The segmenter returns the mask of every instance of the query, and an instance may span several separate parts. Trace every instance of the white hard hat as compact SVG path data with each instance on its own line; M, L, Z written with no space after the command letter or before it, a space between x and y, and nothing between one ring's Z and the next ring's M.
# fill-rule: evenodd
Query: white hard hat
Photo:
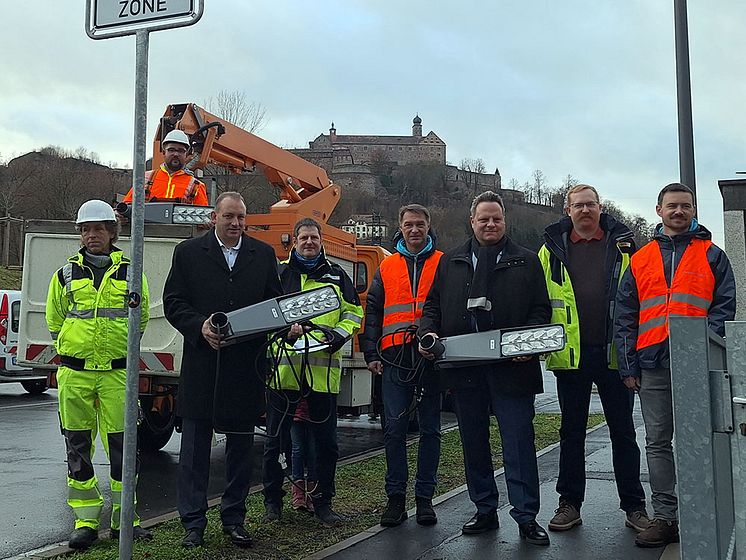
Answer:
M95 199L84 202L79 209L77 215L76 224L80 224L88 222L116 222L116 217L113 209L109 204L104 201Z
M168 133L162 141L162 146L169 142L177 143L181 144L185 146L189 149L191 148L190 140L186 133L180 130L176 129Z

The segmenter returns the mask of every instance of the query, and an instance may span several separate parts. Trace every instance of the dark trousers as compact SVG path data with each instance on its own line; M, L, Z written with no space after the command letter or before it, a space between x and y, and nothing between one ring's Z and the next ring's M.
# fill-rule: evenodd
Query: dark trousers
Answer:
M309 418L309 426L313 432L316 455L316 473L318 480L317 488L312 497L315 506L330 504L335 492L334 482L339 454L336 433L337 421L336 412L337 394L308 391L305 397L308 404ZM280 453L285 449L290 437L290 427L300 395L299 391L284 390L268 392L267 423L267 437L265 441L263 456L263 479L265 503L280 504L284 493L282 489L284 474L283 469L279 462Z
M203 420L184 418L182 422L182 430L178 477L178 508L182 523L186 530L197 529L204 530L206 526L207 492L209 477L213 426L211 420ZM221 519L224 526L244 525L246 512L246 500L250 486L251 468L251 452L253 445L253 435L227 434L225 450L226 468L226 485L221 502Z
M635 395L623 384L617 371L607 369L605 347L583 347L581 349L581 360L579 370L555 371L559 401L562 414L560 433L560 456L559 473L556 489L561 501L566 501L579 510L584 500L586 482L585 465L585 441L592 385L596 384L610 434L613 465L621 509L628 512L645 508L645 495L640 480L640 451L637 443L632 415Z
M472 387L453 391L463 449L468 492L479 514L492 514L498 509L498 493L496 485L489 436L490 412L494 413L497 420L502 441L503 455L509 502L512 506L510 514L518 524L535 520L540 506L538 469L534 441L534 395L520 396L507 396L499 391L499 375L486 375L484 382Z
M382 392L386 419L384 431L384 440L387 466L385 490L388 496L407 493L408 469L406 439L410 415L400 416L412 406L415 385L411 383L402 383L401 377L406 374L391 366L385 366L382 381ZM437 484L437 471L440 455L441 440L440 421L440 393L429 393L422 398L416 409L419 420L419 439L415 493L417 497L432 498Z

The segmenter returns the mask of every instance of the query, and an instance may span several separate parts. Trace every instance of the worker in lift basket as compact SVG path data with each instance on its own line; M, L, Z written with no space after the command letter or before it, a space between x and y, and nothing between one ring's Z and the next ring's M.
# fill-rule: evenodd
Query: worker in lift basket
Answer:
M88 549L96 540L104 501L93 466L93 444L98 432L110 462L110 481L112 501L111 537L115 539L119 536L121 504L128 324L128 295L127 282L129 261L115 245L120 229L113 210L105 201L91 199L80 206L75 225L81 236L81 249L52 275L47 298L46 321L60 359L57 375L59 410L62 432L66 443L68 471L68 503L75 514L75 528L69 540L69 547L76 549ZM143 274L140 326L143 332L148 322L148 293L147 282ZM151 533L140 527L139 517L135 513L133 535L135 539L151 539Z
M185 167L192 151L189 137L182 130L173 130L167 134L163 140L161 149L165 156L165 161L158 169L146 172L145 177L145 202L151 202L169 200L177 200L181 203L199 206L209 206L208 202L205 185L195 177ZM132 204L132 189L124 196L123 202Z

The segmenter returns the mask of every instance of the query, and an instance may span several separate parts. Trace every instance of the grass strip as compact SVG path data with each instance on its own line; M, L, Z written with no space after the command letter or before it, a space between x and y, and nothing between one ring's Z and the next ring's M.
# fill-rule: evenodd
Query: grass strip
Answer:
M185 550L180 545L184 532L177 518L153 528L154 540L146 543L135 542L133 554L134 560L151 559L163 560L184 559L204 560L225 559L271 559L296 560L357 534L377 524L387 500L384 490L385 456L382 454L338 467L336 479L337 495L333 503L334 509L348 517L348 521L339 527L328 528L316 521L307 512L291 510L287 496L281 521L273 523L261 523L264 511L261 493L249 496L246 528L254 537L255 543L252 549L238 549L223 535L218 507L208 511L208 525L205 533L206 547L194 550ZM443 433L436 496L465 484L462 449L458 429ZM542 449L559 440L560 414L537 414L535 419L536 449ZM104 539L87 552L69 554L68 557L83 560L115 560L118 554L118 543ZM491 428L491 439L495 468L502 467L502 449L499 433L493 418ZM409 471L416 472L417 443L408 447ZM604 420L602 414L592 414L589 418L588 427L596 426ZM407 509L414 506L413 488L409 488Z

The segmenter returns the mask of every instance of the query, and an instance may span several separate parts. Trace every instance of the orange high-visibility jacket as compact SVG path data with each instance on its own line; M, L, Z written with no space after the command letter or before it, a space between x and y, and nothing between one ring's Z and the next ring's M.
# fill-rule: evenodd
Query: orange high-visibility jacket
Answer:
M438 264L443 252L436 250L424 261L419 278L416 294L413 294L406 258L398 252L382 260L379 270L384 288L384 301L381 350L397 345L401 345L413 341L412 334L406 335L402 330L411 325L418 326L425 300L432 285ZM416 269L412 277L417 278ZM414 266L421 264L415 260Z
M637 350L665 341L669 335L668 317L672 315L687 316L707 316L713 297L715 286L715 279L707 258L707 251L712 244L710 240L694 239L687 247L676 269L673 273L670 290L665 278L662 253L657 241L650 242L632 256L630 265L636 282L640 305Z
M163 163L158 170L145 172L145 182L146 202L153 199L162 200L170 200L177 199L183 204L192 204L198 206L209 206L208 202L205 185L194 176L182 169L171 174ZM132 203L132 188L124 198L123 202Z

